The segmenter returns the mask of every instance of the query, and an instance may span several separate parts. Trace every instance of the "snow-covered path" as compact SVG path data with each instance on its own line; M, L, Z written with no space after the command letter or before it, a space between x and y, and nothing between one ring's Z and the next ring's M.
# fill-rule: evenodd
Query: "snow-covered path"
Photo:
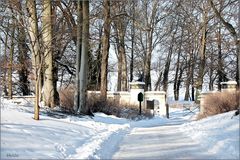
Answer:
M119 150L113 155L112 159L180 159L178 158L185 159L213 159L215 158L213 154L207 152L205 148L193 140L180 130L179 127L182 125L176 124L167 125L152 127L138 128L134 128L122 141L119 146Z
M200 145L197 141L193 140L189 135L185 133L182 127L193 119L192 114L187 114L190 112L175 111L170 117L169 121L165 123L157 125L147 126L148 127L142 126L133 128L123 139L123 141L119 144L117 152L114 153L112 157L114 159L216 159L213 154L209 153L204 146Z

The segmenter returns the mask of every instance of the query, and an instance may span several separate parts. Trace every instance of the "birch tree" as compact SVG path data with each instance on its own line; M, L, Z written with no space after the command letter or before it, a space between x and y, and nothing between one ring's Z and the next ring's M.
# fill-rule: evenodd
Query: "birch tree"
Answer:
M42 83L41 84L42 80L41 71L42 65L41 54L39 40L38 21L36 9L36 1L34 0L28 0L26 1L26 5L28 12L28 25L29 25L28 29L28 33L30 41L30 48L32 55L32 61L33 71L35 79L35 95L34 114L34 118L35 120L39 120L39 103L41 95Z
M81 40L82 29L81 25L82 17L82 4L80 0L78 0L77 3L77 44L76 55L77 53L76 60L76 67L75 82L75 86L74 103L74 108L75 112L77 112L79 108L79 103L80 87L80 69L81 53L81 48L82 50L81 44L82 44Z
M54 96L53 77L53 61L52 42L52 19L51 21L52 9L51 0L43 0L43 7L42 26L43 24L42 38L44 46L44 89L43 93L45 105L50 107L54 107L55 106L54 101Z
M203 83L203 79L205 72L206 56L205 51L206 53L206 44L207 36L208 14L208 8L204 5L206 5L203 1L203 8L201 9L203 13L202 14L202 28L201 43L201 47L199 55L200 59L199 70L196 84L196 88L201 92Z

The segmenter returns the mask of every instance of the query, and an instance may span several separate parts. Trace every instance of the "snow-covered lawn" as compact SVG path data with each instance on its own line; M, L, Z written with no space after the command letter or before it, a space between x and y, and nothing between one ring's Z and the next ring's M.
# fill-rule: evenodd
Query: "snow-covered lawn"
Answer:
M235 112L236 111L232 111L227 113L217 115L203 119L199 121L194 121L190 123L183 124L182 131L186 133L193 139L200 143L203 147L207 148L210 153L216 154L218 158L229 159L239 159L240 154L239 156L240 143L239 136L240 132L239 127L240 124L239 119L239 115L237 116L233 116Z
M36 158L41 159L110 159L119 150L121 143L125 137L135 130L139 130L139 128L144 128L159 127L167 125L176 125L180 126L182 132L204 147L205 147L207 151L217 155L214 157L238 159L239 157L239 117L235 117L231 119L233 112L220 115L199 121L195 121L187 123L192 115L178 109L171 109L170 120L160 117L156 117L150 120L132 121L107 115L97 112L93 118L86 116L82 117L78 117L67 115L63 115L58 118L58 117L49 116L46 111L42 109L39 121L33 120L33 105L25 100L21 100L17 102L2 99L1 110L1 159L9 159L13 158L24 159ZM160 127L158 131L162 130Z

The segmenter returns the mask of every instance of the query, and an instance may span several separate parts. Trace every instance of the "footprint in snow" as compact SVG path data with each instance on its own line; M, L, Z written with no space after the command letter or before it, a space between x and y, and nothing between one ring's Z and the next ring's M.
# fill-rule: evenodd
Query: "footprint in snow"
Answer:
M66 154L66 150L64 146L66 145L64 143L64 145L56 143L55 144L55 148L57 152L62 153L60 154L64 157L68 156Z

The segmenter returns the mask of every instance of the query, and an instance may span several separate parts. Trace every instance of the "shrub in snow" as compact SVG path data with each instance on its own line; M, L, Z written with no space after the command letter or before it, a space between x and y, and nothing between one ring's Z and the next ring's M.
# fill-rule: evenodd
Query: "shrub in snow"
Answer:
M223 92L215 93L208 95L207 96L205 99L204 106L203 104L204 109L204 113L198 115L198 119L202 119L202 118L218 114L228 112L233 110L237 110L239 108L238 104L240 93L239 95L239 91L235 92Z
M64 89L61 89L59 92L60 102L60 106L63 111L71 112L72 113L74 112L73 108L74 104L74 88L71 86L68 87Z
M138 106L136 106L128 104L120 104L119 102L112 100L103 101L100 97L91 96L93 97L89 97L88 102L88 104L92 112L100 112L104 113L108 115L114 115L118 117L125 118L129 119L136 120L147 118L151 118L153 117L151 113L147 110L142 109L142 114L143 115L139 116L139 110Z
M115 116L129 119L138 120L138 119L151 118L153 117L151 113L147 110L142 109L142 114L143 115L139 116L139 107L137 106L132 105L128 104L120 104L119 102L112 100L103 101L99 96L95 95L91 95L91 97L88 97L87 104L92 112L100 112L104 113L108 115L115 115ZM74 113L73 107L74 105L74 88L70 86L66 88L59 91L60 100L60 104L61 110L67 112Z

